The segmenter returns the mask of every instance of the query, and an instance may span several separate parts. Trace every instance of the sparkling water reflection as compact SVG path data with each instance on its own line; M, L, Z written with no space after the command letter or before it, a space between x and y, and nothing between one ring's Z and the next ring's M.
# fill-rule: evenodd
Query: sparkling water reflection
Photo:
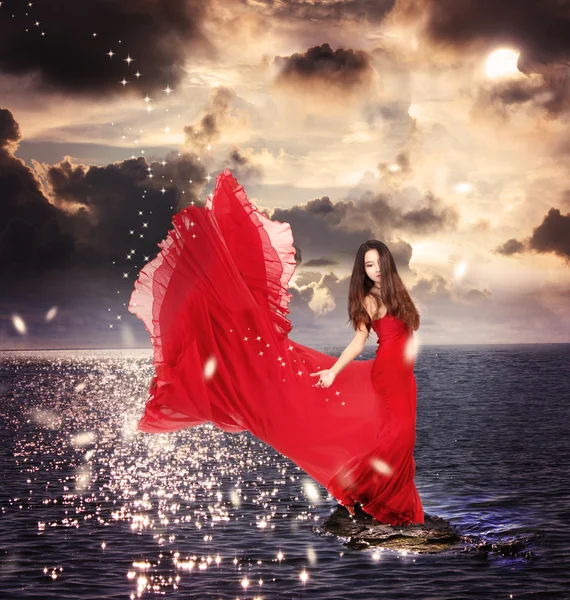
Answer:
M568 525L570 493L563 456L568 456L569 346L422 349L416 368L418 387L417 483L426 512L449 519L464 532L495 539L525 533L539 533L536 561L488 556L481 559L459 553L432 556L386 550L354 551L318 527L337 505L327 492L288 460L248 433L229 435L209 425L171 434L149 435L135 430L152 372L149 351L103 351L3 352L0 373L1 462L3 479L0 520L1 558L0 589L6 598L141 598L157 594L205 598L510 598L536 597L538 592L561 598L570 585L567 573L569 548L563 525Z

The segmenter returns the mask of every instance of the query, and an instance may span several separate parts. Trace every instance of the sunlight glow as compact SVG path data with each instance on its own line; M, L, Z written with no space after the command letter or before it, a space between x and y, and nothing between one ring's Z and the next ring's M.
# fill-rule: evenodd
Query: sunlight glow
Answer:
M471 183L467 182L463 182L459 183L454 186L454 190L458 193L460 193L464 194L469 192L472 191L473 187Z
M514 50L503 48L495 51L488 56L485 67L486 73L489 78L494 78L519 73L517 66L517 63L520 53Z
M462 278L465 274L467 267L468 266L466 261L462 261L455 266L454 271L454 277L458 279Z

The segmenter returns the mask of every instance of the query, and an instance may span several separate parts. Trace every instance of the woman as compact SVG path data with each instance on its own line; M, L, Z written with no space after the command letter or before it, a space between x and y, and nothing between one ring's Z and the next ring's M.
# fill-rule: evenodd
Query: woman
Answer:
M419 329L419 314L403 283L398 274L393 256L385 244L376 240L369 240L360 246L356 255L349 287L349 317L356 332L353 339L332 367L310 375L321 377L316 385L326 388L331 386L340 372L363 351L365 343L372 328L377 332L379 345L372 367L372 382L382 408L382 415L385 437L381 454L384 459L377 457L375 464L378 471L390 476L392 487L388 486L383 494L373 483L371 494L364 491L362 482L356 481L357 493L368 502L364 510L373 514L377 505L389 502L393 513L399 494L404 493L404 505L410 501L416 505L414 518L423 523L423 511L415 486L410 493L415 466L412 454L415 442L416 386L413 368L413 331ZM389 522L394 517L385 512L379 516ZM400 477L401 489L393 483ZM354 515L353 507L347 506L348 510Z
M229 433L247 430L292 460L348 509L358 503L378 521L395 525L424 522L423 509L414 483L415 395L414 365L399 354L405 347L407 320L415 314L388 251L377 241L356 259L350 294L350 311L358 335L338 360L288 339L292 326L286 317L291 296L287 290L296 265L291 225L270 220L252 205L242 188L227 169L217 177L215 190L205 207L190 206L177 213L159 254L140 271L128 308L143 321L152 341L155 372L139 430L155 433L171 431L210 422ZM378 359L352 362L372 325L379 336ZM378 321L375 311L391 311ZM376 294L385 300L375 306Z

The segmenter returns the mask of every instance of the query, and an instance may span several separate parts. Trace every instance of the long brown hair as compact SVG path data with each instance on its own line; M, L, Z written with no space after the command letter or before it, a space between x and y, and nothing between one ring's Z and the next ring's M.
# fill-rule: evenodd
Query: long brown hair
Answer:
M360 323L364 322L369 333L373 323L363 304L365 296L370 294L376 302L376 318L379 306L377 291L371 292L375 283L367 276L365 269L365 255L368 250L375 249L379 253L381 274L380 281L380 298L387 309L388 313L406 323L408 327L416 331L419 327L420 317L417 309L398 273L396 265L390 250L383 242L376 240L368 240L359 246L355 259L349 287L349 300L348 304L349 320L356 331Z

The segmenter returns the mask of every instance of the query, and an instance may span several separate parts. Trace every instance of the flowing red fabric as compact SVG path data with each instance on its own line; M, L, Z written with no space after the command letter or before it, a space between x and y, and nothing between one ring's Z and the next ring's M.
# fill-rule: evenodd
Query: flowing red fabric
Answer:
M152 341L155 375L152 379L144 414L138 426L141 431L157 433L182 429L209 422L230 433L247 430L292 460L346 507L357 502L378 521L395 525L425 522L422 506L414 481L415 467L413 452L415 441L416 390L413 360L406 360L405 346L413 335L402 321L388 315L372 323L379 340L375 360L353 361L341 371L329 389L315 385L319 379L308 374L332 367L337 359L288 339L292 326L286 316L291 295L286 292L296 264L291 225L270 220L249 201L243 189L227 169L217 177L215 190L205 207L190 206L178 212L158 255L141 270L129 303L129 310L143 321Z

